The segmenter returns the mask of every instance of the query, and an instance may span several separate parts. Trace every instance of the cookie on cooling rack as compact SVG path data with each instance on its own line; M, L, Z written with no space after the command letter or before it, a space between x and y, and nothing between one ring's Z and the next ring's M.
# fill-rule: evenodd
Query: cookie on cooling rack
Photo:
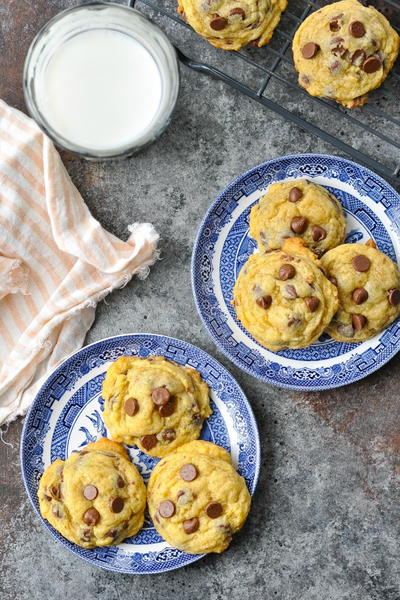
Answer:
M137 533L143 525L146 502L146 488L137 468L131 462L128 454L121 444L103 438L86 446L79 452L75 452L65 461L57 459L46 469L41 478L38 493L40 511L43 517L68 540L85 548L91 548L118 544L124 539Z
M197 439L200 435L204 419L212 415L209 400L209 388L196 370L170 361L163 357L154 356L145 358L131 356L120 358L108 368L103 385L104 410L103 418L112 439L130 445L137 445L141 450L154 457L162 457L187 442Z
M282 13L287 5L287 0L178 0L178 10L195 31L215 46L227 50L237 50L250 43L259 47L265 45L271 38L275 28L278 24Z
M159 462L152 472L148 486L148 503L150 515L159 534L171 545L191 554L199 554L211 552L219 553L225 550L231 542L232 535L241 528L248 514L250 506L250 496L245 481L234 468L230 454L224 449L209 442L201 441L193 441L182 446Z
M299 84L313 96L330 98L350 109L365 104L368 99L368 93L382 84L396 60L399 50L399 35L390 25L386 17L372 7L363 6L356 0L343 0L323 7L307 17L296 32L293 42L293 52L295 67L299 74Z
M279 182L271 184L268 188L266 193L252 209L250 215L250 235L256 240L261 251L280 248L286 239L290 237L300 237L308 248L312 249L319 257L327 250L340 244L344 241L346 225L342 206L335 196L323 187L306 179L300 179L289 182Z
M339 296L339 309L334 318L327 328L327 333L336 340L348 342L359 342L371 338L392 323L400 314L400 274L397 265L386 255L374 247L374 242L365 244L345 244L331 250L322 257L321 264L328 275L337 287Z
M319 261L312 252L304 247L304 243L299 238L291 238L285 241L282 249L253 254L249 258L241 270L235 284L233 292L233 303L238 318L251 335L263 346L273 351L277 351L289 348L295 349L309 346L320 337L336 312L338 306L337 289L326 277L319 267Z

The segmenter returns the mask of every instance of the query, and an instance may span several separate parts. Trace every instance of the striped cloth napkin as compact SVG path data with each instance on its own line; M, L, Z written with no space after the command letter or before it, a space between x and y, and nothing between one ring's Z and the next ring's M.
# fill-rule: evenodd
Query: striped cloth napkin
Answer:
M87 332L93 322L97 303L114 289L124 286L134 274L144 278L157 256L158 235L152 225L147 223L129 225L130 236L126 243L104 230L91 214L70 179L52 143L31 119L0 101L0 425L8 422L25 413L46 376L62 359L82 346Z

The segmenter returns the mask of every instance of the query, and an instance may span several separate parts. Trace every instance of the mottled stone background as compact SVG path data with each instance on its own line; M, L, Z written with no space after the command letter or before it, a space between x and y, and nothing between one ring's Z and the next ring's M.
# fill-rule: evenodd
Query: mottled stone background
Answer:
M219 353L201 324L194 305L190 283L190 259L195 233L212 199L232 178L258 163L275 156L299 152L335 152L330 147L220 83L182 68L182 84L177 108L172 124L157 143L130 160L105 164L90 164L64 154L65 164L94 215L106 227L119 236L127 236L127 223L148 219L160 230L162 257L145 282L135 280L99 305L96 321L88 336L88 342L118 333L149 331L179 337L194 343L218 358L238 379L253 406L262 440L262 464L260 481L248 521L227 552L220 556L212 555L184 569L163 575L135 577L113 574L90 566L54 542L33 513L20 480L19 445L22 421L13 422L4 438L9 445L0 444L1 525L0 548L1 573L0 596L2 600L55 600L67 598L110 600L130 597L148 600L202 598L240 600L248 596L257 600L399 600L400 378L398 357L366 380L342 389L320 393L295 393L271 387L240 372ZM0 97L24 111L21 83L22 64L28 47L39 27L56 12L77 2L65 0L0 0ZM304 95L278 88L275 96L299 114L313 113L321 127L337 126L333 119L319 111ZM194 35L174 25L168 32L190 55L200 50L222 64L233 60L224 53L213 51ZM360 148L382 156L386 152L368 135L361 135L346 121L336 133ZM395 162L399 157L387 151L385 158ZM384 105L385 99L377 95L372 102ZM160 1L160 5L173 6L173 0Z

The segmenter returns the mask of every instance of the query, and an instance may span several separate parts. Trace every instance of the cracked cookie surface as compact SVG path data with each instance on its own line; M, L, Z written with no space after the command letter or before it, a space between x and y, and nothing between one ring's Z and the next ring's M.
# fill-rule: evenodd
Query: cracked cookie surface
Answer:
M276 26L278 25L282 11L287 7L287 0L178 0L178 10L195 31L216 47L228 50L238 50L249 43L260 47L266 44L270 39Z
M120 358L108 368L103 385L104 410L103 418L112 439L126 444L138 446L141 450L154 457L162 457L186 442L197 439L200 435L204 419L211 415L209 400L209 388L197 371L189 367L179 365L162 357L155 356L143 358L133 356Z
M337 341L352 342L359 342L371 338L393 322L400 315L400 276L398 267L390 258L374 247L373 243L365 244L345 244L329 251L321 258L321 263L327 274L336 283L338 291L340 304L337 313L327 329L327 333Z
M40 511L43 517L68 540L85 548L92 548L100 546L116 545L126 538L136 534L143 525L146 502L146 488L137 468L131 462L128 454L121 444L103 438L86 446L79 452L75 452L65 461L57 459L46 469L41 478L38 493Z
M299 84L313 96L332 98L342 105L351 108L362 105L368 100L368 92L380 86L393 66L399 51L399 36L389 23L385 16L372 7L365 7L356 0L343 0L323 7L307 17L296 32L293 42L293 52L295 67L299 74Z
M225 550L231 542L232 535L242 527L250 508L250 495L244 480L234 468L230 454L224 449L209 442L201 441L193 441L182 446L159 462L154 469L148 483L148 503L150 515L159 534L171 545L191 554L199 554L211 552L219 553Z
M286 239L290 237L301 237L305 244L318 255L322 255L325 251L338 245L344 241L346 226L343 210L339 200L325 188L306 179L274 183L269 186L266 193L251 210L250 217L250 236L256 239L260 251L280 248Z
M249 333L263 346L273 351L277 351L287 348L302 348L310 345L320 337L336 312L338 306L337 289L325 276L319 267L319 262L310 250L304 247L302 240L294 237L285 241L282 250L275 250L251 255L240 272L233 289L233 302L238 318Z

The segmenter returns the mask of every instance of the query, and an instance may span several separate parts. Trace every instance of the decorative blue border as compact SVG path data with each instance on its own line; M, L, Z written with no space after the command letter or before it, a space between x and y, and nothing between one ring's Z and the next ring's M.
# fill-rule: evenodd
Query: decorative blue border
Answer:
M112 571L131 574L157 573L175 569L198 560L203 555L191 555L170 547L165 548L161 551L142 553L128 553L118 546L88 550L71 543L58 533L48 522L43 520L38 507L37 492L39 481L44 468L43 457L43 444L50 431L50 419L54 404L62 400L65 392L73 389L81 377L96 368L123 355L162 355L181 364L189 365L198 370L214 392L225 405L232 419L238 438L238 470L245 478L252 495L257 483L260 465L260 447L257 426L250 406L242 390L226 369L207 353L184 341L164 336L144 333L123 335L98 341L72 355L53 371L38 393L28 413L23 428L20 454L23 480L29 499L42 522L56 539L74 553L90 563ZM101 376L96 375L77 389L61 412L51 434L51 459L65 454L69 438L69 431L82 407L98 395ZM216 441L229 449L226 426L220 414L216 411L208 421L203 437L217 436ZM135 538L127 539L126 543L155 543L162 541L147 518L143 529ZM156 461L140 451L136 465L146 475ZM87 415L94 432L103 435L104 431L98 409ZM90 437L90 431L84 431L85 435ZM212 425L212 433L208 428Z
M381 334L378 346L357 354L358 345L329 341L327 336L306 350L284 351L278 354L287 359L283 365L273 360L268 360L258 351L247 346L244 338L250 335L238 324L244 335L242 340L237 339L227 321L227 313L232 313L230 308L220 306L215 295L212 268L212 263L216 245L223 227L231 222L231 246L226 239L222 251L219 277L226 304L231 295L232 275L251 251L251 240L246 244L243 239L249 213L245 210L236 221L232 223L232 214L241 199L259 190L264 190L273 182L291 178L323 176L349 185L363 196L368 196L374 203L382 205L395 233L400 237L400 198L396 191L380 177L369 170L349 160L327 155L305 154L281 157L266 162L251 169L231 182L210 206L199 229L192 254L192 286L197 309L204 324L216 345L234 364L255 377L277 386L297 390L322 390L349 384L368 375L382 366L398 352L400 345L400 321L396 321ZM395 251L389 235L379 218L369 208L349 193L331 186L327 188L340 197L345 206L373 237L382 251L395 258ZM339 356L352 350L357 350L354 355L338 364L313 368L307 365L307 361ZM352 230L349 241L357 241L361 233ZM244 251L239 250L239 244L244 244Z

